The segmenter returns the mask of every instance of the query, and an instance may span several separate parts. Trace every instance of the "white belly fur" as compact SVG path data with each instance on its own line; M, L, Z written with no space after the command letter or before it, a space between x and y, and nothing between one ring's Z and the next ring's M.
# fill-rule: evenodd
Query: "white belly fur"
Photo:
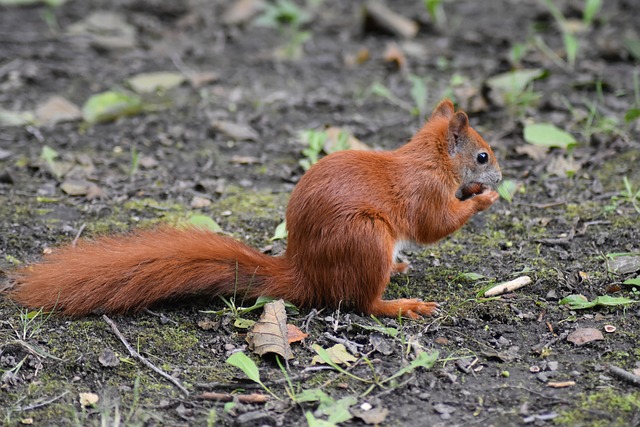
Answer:
M394 246L393 253L393 259L394 261L398 259L399 253L403 250L411 247L415 245L414 241L408 240L397 240Z

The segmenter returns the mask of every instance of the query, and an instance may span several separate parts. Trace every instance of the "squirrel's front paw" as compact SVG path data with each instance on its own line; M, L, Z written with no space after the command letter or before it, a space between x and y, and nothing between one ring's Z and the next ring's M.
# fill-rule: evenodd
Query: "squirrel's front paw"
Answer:
M471 199L475 202L478 211L482 211L488 209L493 203L499 199L499 195L496 191L491 190L485 191L475 196Z

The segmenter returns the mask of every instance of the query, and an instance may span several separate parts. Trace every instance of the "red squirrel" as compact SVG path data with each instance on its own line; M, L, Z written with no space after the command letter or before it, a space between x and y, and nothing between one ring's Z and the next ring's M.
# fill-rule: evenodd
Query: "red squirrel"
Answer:
M159 229L135 232L129 235L82 240L74 247L66 246L46 255L41 263L22 268L13 274L15 286L10 295L13 300L28 307L60 310L64 315L80 316L95 312L127 312L139 310L161 301L192 296L236 296L251 299L261 296L283 298L300 307L347 307L366 314L394 317L400 315L411 318L434 314L439 304L415 299L382 300L392 273L407 271L408 264L395 262L397 251L408 241L426 244L438 241L461 227L471 216L490 207L499 197L495 189L501 178L500 168L490 147L470 125L464 111L455 111L451 100L445 99L437 106L428 120L407 144L393 151L341 151L326 156L309 169L292 192L286 215L288 245L284 255L272 257L231 238L200 229Z

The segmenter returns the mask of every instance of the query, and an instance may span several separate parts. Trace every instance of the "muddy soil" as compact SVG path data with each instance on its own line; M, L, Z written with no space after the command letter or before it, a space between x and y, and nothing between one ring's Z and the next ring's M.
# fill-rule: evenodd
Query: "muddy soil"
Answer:
M0 128L0 265L5 272L40 259L43 253L75 239L167 223L176 225L198 214L212 218L227 233L276 255L287 243L269 240L284 217L288 195L303 173L301 131L340 127L374 149L393 149L409 139L424 119L423 100L428 109L448 95L470 114L471 123L494 148L505 178L517 186L511 202L504 198L439 244L406 252L412 270L393 278L386 297L417 297L443 304L440 316L422 320L374 319L346 311L303 311L289 314L289 321L310 335L295 345L287 371L296 393L317 389L351 409L342 425L436 426L463 425L640 425L640 388L611 371L611 365L637 374L640 367L640 304L616 305L573 310L558 302L568 295L623 297L640 301L638 288L624 282L639 276L640 200L625 193L624 177L635 192L640 188L640 121L632 113L640 107L638 50L640 3L629 0L607 0L590 25L583 22L583 1L555 1L579 44L574 65L568 60L557 20L541 0L444 1L445 22L432 19L421 1L388 1L394 11L418 24L416 36L404 38L382 25L365 25L362 1L310 0L269 27L263 2L236 2L259 10L230 21L231 1L77 1L51 7L39 3L28 7L0 6L0 107L6 124L8 112L33 112L54 94L80 107L94 94L112 90L128 90L127 79L144 72L168 71L188 77L182 85L145 95L145 111L92 125L77 119L46 125L41 119ZM133 357L100 314L74 319L27 311L3 297L0 301L0 411L3 425L298 425L329 419L317 402L294 402L287 393L285 376L273 358L252 356L233 313L211 314L227 307L222 301L190 301L154 307L152 312L110 316L126 339L142 356L180 381L188 395ZM280 399L262 403L223 403L199 398L206 391L267 394L224 360L241 348L259 365L260 377ZM578 142L574 148L541 148L525 142L523 128L533 123L550 123L570 133ZM328 349L340 341L357 360L348 370L363 380L312 366L314 343ZM545 70L522 91L501 96L490 78L513 69ZM530 285L495 299L479 296L488 285L525 275L532 277ZM411 364L422 351L437 351L439 360L429 369L418 367L386 383L379 382ZM579 346L567 340L568 334L591 327L602 333L602 338ZM76 24L95 14L96 23L115 22L114 27L89 34ZM625 270L614 269L619 253L629 253ZM81 393L96 394L97 404L81 403ZM241 129L221 130L220 121L238 125ZM259 310L240 317L257 320ZM385 87L394 97L382 96L380 87Z

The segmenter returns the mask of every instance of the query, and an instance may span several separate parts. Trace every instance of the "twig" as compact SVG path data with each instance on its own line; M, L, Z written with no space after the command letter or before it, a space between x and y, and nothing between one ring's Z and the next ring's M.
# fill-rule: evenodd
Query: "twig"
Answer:
M557 202L543 203L538 203L534 204L528 203L518 203L519 206L531 207L541 209L545 209L549 208L563 205L567 204L567 201L555 201Z
M484 293L484 297L490 297L500 295L506 292L510 292L518 289L531 283L531 278L528 276L522 276L507 282L502 283L491 288Z
M80 237L80 236L85 228L86 227L86 223L83 223L79 229L74 239L71 244L71 246L75 248Z
M618 367L609 364L607 367L611 374L616 377L637 387L640 387L640 376L634 374Z
M415 375L410 375L410 377L406 380L379 393L375 395L376 398L380 398L392 393L396 392L411 382L415 380Z
M262 386L253 382L237 382L233 383L225 382L211 382L209 383L196 383L194 387L202 389L217 389L215 388L232 389L242 388L247 389L262 389ZM304 381L311 377L312 372L324 370L332 370L331 366L315 366L306 368L298 375L292 376L288 379L292 381ZM288 382L287 377L269 381L264 381L263 384L267 386L278 385L283 384Z
M335 342L339 344L343 344L351 353L356 353L360 350L358 349L363 347L363 345L354 342L346 339L337 337L333 335L328 332L324 332L324 336L331 341Z
M132 356L138 359L145 365L172 383L186 395L188 396L189 392L184 388L178 380L157 367L149 361L143 356L138 353L128 342L119 330L117 326L107 315L103 315L103 320L110 326L114 333L121 341L127 349Z
M149 308L144 308L142 311L150 315L160 318L161 323L165 323L169 322L178 325L178 322L174 320L167 317L162 313L157 313L148 309Z
M197 396L198 399L207 400L227 402L237 399L238 402L243 403L264 403L272 399L267 395L254 393L250 394L245 394L235 395L228 393L209 392L205 392Z
M555 337L546 342L542 342L532 347L532 351L539 354L544 348L548 348L555 343L564 339L569 335L569 331L566 331Z
M186 77L190 77L194 75L195 74L193 70L188 67L183 61L181 57L177 54L173 53L173 54L169 55L172 62L178 71Z
M20 411L26 411L36 409L45 406L54 402L60 399L66 395L69 394L69 391L65 391L64 393L48 400L37 403L32 404L18 409Z

